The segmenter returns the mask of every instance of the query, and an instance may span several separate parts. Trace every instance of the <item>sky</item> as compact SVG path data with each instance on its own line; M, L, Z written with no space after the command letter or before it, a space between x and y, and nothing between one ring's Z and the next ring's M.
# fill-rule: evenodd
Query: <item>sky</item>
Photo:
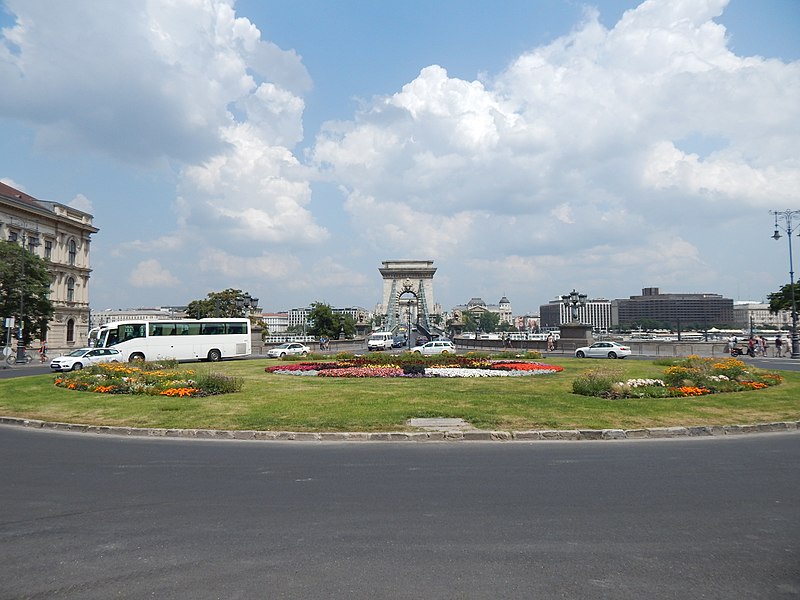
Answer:
M234 0L0 0L0 180L40 199L71 205L94 215L90 296L93 310L180 305L230 287L250 292L267 312L321 303L372 308L382 300L381 262L388 260L434 260L434 298L446 311L477 296L492 304L506 295L516 314L538 314L538 306L575 289L593 298L626 298L654 286L667 293L716 293L735 300L761 300L790 280L787 237L775 242L773 210L800 209L800 3L796 0L508 0L502 1Z

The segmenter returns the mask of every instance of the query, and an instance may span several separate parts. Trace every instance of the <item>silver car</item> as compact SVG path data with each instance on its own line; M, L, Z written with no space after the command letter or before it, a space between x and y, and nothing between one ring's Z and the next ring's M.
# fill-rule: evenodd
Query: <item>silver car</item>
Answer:
M435 340L426 343L426 344L412 348L411 352L425 355L429 355L455 353L456 351L455 347L451 341L447 340Z
M111 362L122 362L122 356L119 350L111 348L82 348L75 350L67 355L57 357L51 361L50 368L54 371L64 371L79 370L85 367L100 363Z
M302 343L296 342L289 342L278 345L267 352L267 356L271 358L282 358L286 356L291 356L296 355L305 356L310 353L310 348Z
M584 347L578 348L575 352L576 358L599 358L622 359L631 355L631 351L630 347L622 345L616 342L611 342L605 341L603 342L597 342L588 347Z

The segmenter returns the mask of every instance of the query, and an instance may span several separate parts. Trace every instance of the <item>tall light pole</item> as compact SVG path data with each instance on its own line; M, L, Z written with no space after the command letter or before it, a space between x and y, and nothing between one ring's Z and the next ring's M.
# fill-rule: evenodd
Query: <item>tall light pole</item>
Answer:
M781 211L770 211L775 217L775 230L772 238L777 241L782 237L779 230L785 231L787 235L789 254L790 292L792 310L791 313L792 322L791 329L791 358L796 359L800 358L800 340L798 340L798 319L797 306L794 282L793 257L792 245L793 223L793 218L796 217L800 218L800 210L787 210ZM779 225L779 220L783 221L784 225Z

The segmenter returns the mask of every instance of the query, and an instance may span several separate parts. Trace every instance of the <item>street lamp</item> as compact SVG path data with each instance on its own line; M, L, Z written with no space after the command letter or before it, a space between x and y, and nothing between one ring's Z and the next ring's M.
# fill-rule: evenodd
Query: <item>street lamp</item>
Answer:
M572 323L578 322L578 306L582 307L586 305L587 295L579 293L574 289L569 294L561 296L562 303L570 309Z
M791 304L792 308L791 315L792 322L791 329L791 358L796 359L800 358L800 342L798 339L798 334L797 323L798 319L796 299L795 294L792 245L793 223L794 216L800 218L800 210L787 210L781 211L770 211L775 217L775 228L774 233L771 237L776 241L781 238L780 230L786 231L788 243ZM785 222L785 225L779 225L779 219Z

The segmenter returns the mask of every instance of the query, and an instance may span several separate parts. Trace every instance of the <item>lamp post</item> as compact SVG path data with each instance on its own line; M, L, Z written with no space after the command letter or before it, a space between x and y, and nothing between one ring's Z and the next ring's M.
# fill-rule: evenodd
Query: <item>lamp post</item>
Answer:
M794 280L792 242L793 226L793 218L796 217L800 218L800 210L787 210L781 211L770 211L775 217L775 228L774 233L771 237L777 241L782 237L779 230L786 231L788 241L791 307L792 305L791 316L792 321L791 328L791 358L796 359L800 358L800 342L798 339L798 334L797 323L798 319ZM784 221L784 225L779 225L779 220Z
M562 303L570 309L571 322L575 323L579 321L578 316L578 307L582 307L586 305L587 295L578 293L574 288L569 294L561 296Z

